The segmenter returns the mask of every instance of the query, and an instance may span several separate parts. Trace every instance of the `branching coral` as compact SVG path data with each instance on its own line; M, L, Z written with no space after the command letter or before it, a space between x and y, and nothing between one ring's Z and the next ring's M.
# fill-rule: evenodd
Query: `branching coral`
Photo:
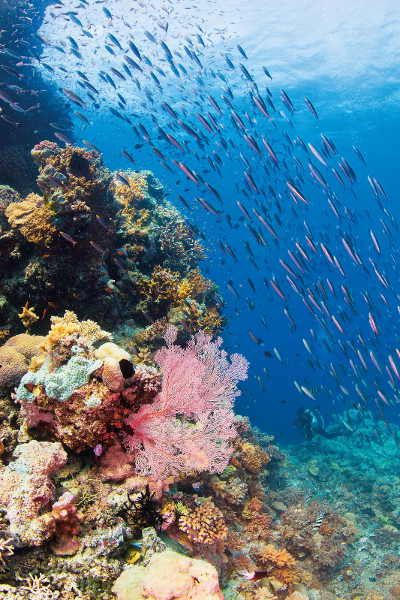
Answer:
M191 543L203 545L211 545L226 541L228 530L222 513L218 507L210 500L206 500L186 515L182 515L178 521L178 528L186 534Z
M272 544L264 544L259 548L255 554L256 561L262 566L269 567L276 567L280 568L287 567L293 567L295 564L295 560L286 549L279 549Z
M128 171L123 173L123 176L117 174L114 179L113 183L113 187L117 201L126 209L132 207L134 209L135 201L143 199L148 188L147 184L147 180L144 173Z
M144 351L154 352L159 346L160 339L149 326L154 318L166 324L172 321L188 335L202 329L213 335L221 326L216 299L216 288L204 280L196 269L202 256L200 245L180 214L164 197L162 186L148 171L120 173L115 175L102 166L99 154L71 146L61 148L52 142L44 141L33 148L32 155L39 168L38 185L42 194L31 194L24 200L19 200L17 195L7 189L3 208L8 218L2 215L2 229L0 233L0 267L2 288L7 310L0 310L0 328L17 330L20 307L29 299L39 319L33 326L38 332L47 325L50 314L68 309L84 311L82 317L96 319L115 329L134 319L136 333L148 339L141 345ZM184 305L191 303L195 308L186 310ZM179 306L178 313L172 311Z

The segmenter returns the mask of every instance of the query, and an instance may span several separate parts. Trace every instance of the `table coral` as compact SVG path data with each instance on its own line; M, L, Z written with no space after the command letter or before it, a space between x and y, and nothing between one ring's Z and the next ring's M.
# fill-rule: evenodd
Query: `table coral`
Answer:
M189 558L172 551L167 551L155 554L150 561L147 569L140 566L130 566L124 570L114 584L113 590L119 600L223 600L223 595L220 590L217 571L213 566L202 560Z

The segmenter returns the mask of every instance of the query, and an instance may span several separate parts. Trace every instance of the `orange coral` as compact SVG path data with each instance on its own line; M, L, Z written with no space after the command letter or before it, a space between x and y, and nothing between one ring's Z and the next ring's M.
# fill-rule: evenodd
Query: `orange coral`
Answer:
M259 446L244 440L239 439L236 446L236 449L231 461L235 466L242 467L251 473L255 474L259 473L262 469L270 460L270 458L266 452Z
M280 549L276 548L273 544L263 544L260 548L256 553L257 562L264 566L272 566L280 568L289 567L293 567L296 562L292 555L284 549Z
M201 294L207 291L212 286L211 282L202 275L198 269L192 269L188 274L180 283L178 287L178 297L182 299L189 297L196 297Z
M190 542L206 545L210 545L222 542L226 539L228 533L228 529L225 522L223 514L217 506L216 507L210 498L194 509L190 514L181 516L178 522L179 529L186 534Z

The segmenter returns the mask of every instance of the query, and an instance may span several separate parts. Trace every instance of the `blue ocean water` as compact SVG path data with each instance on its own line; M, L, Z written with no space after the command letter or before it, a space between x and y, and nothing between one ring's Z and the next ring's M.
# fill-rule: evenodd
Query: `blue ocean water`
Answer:
M281 441L301 436L294 423L298 409L310 405L325 416L360 403L396 419L400 361L397 352L398 312L397 189L396 166L399 155L398 130L398 16L394 2L387 0L378 8L356 1L315 4L306 0L272 3L267 12L258 2L245 8L235 0L220 5L210 1L186 6L185 2L136 3L134 8L122 0L107 2L65 2L48 5L38 35L42 50L34 64L67 105L68 116L73 122L73 142L94 146L102 152L106 166L115 170L133 167L122 152L127 149L135 161L134 169L151 169L164 185L169 198L199 231L208 254L201 269L219 286L227 323L223 336L230 349L244 353L251 363L251 373L237 407L263 429L276 433ZM61 115L53 130L62 134L64 122ZM303 99L308 98L319 115L317 119ZM195 182L182 171L182 164L194 174ZM209 210L199 203L199 197L208 203ZM300 197L287 186L293 184ZM71 100L71 92L80 100Z
M201 233L208 254L202 269L219 285L228 324L223 336L230 349L244 353L251 362L251 374L237 408L281 440L294 440L299 434L294 423L299 407L317 408L329 420L330 414L361 403L392 419L397 417L399 357L396 353L398 329L398 252L395 244L398 232L396 163L399 157L398 128L398 77L392 68L399 49L394 35L400 24L392 1L379 10L338 2L335 7L324 5L317 11L311 2L275 4L260 23L261 7L254 6L243 16L234 2L207 22L204 6L188 7L187 32L180 4L168 4L167 31L158 23L150 30L155 40L124 26L132 16L123 3L109 4L111 18L101 12L100 6L79 6L81 25L69 22L72 38L78 42L81 58L70 55L73 42L63 42L65 57L54 50L55 24L67 6L51 8L40 35L49 42L42 55L55 71L48 77L61 87L71 89L83 99L82 106L71 104L75 140L85 139L102 151L106 165L115 170L132 166L121 154L125 148L134 156L136 169L151 169L166 187L169 198ZM125 47L129 39L151 60L144 65ZM130 56L141 64L129 77L123 69L123 56ZM88 98L84 80L75 74L78 68L101 93ZM181 162L211 187L191 181L175 163ZM303 98L311 100L319 119L308 109ZM293 183L304 198L291 193L287 183ZM204 198L212 207L208 212L196 199ZM89 26L95 42L81 34ZM70 78L59 68L68 61ZM294 109L282 98L282 88L287 93ZM263 140L269 143L277 157L275 162ZM354 175L339 165L343 157ZM153 14L161 17L160 6L155 6ZM276 282L284 298L271 286ZM374 188L367 176L379 182ZM167 101L176 116L164 107ZM150 11L142 9L143 21ZM249 212L245 216L237 201ZM95 55L85 46L96 47Z

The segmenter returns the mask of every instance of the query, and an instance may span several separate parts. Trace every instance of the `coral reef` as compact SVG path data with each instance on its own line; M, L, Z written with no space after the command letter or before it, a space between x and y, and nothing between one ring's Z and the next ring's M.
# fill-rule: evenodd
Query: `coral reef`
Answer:
M229 363L226 353L220 349L222 340L213 341L205 333L199 333L183 348L175 344L177 329L170 325L165 335L167 346L156 352L154 360L162 372L162 382L160 391L157 370L133 365L129 353L110 341L95 349L94 343L109 335L92 321L79 322L73 312L67 311L64 317L53 317L50 332L41 345L42 353L33 360L30 368L22 377L16 393L16 399L21 405L28 427L44 426L52 438L62 442L72 450L81 451L91 447L100 457L106 449L105 457L108 469L112 464L112 455L123 465L122 446L134 457L136 474L151 475L155 479L165 479L169 476L206 471L213 473L222 472L233 451L232 441L236 435L232 405L234 399L239 393L235 384L247 376L247 362L239 355L233 355Z
M26 371L30 361L35 355L39 354L40 350L39 346L44 339L42 336L31 336L28 334L19 334L8 339L6 343L0 347L0 387L11 387L15 386Z
M312 439L286 458L270 437L252 428L247 419L234 414L234 401L239 394L238 383L247 377L247 361L239 354L228 355L222 348L222 339L213 337L223 324L213 283L204 278L197 265L204 254L192 230L164 197L162 186L149 171L112 173L103 166L97 152L44 141L34 147L31 154L38 168L37 187L19 193L8 187L0 187L0 459L0 599L163 600L338 600L361 597L372 600L380 587L362 579L363 568L380 583L383 600L398 596L399 487L397 479L365 450L370 444L380 444L396 466L399 435L376 425L366 412L350 411L331 427L337 437ZM381 525L374 532L366 522L371 514ZM354 461L365 463L358 480L354 475ZM357 530L360 521L368 536L360 537Z
M0 308L0 328L18 333L18 317L28 298L36 318L26 322L33 332L45 332L50 314L61 313L66 309L76 311L83 318L101 321L105 326L112 326L118 338L129 339L131 353L153 351L160 343L160 336L169 321L178 326L186 338L201 329L212 335L222 327L222 319L219 314L215 286L201 275L197 267L204 252L191 230L177 211L164 197L162 186L149 171L113 174L104 167L97 152L69 146L61 149L54 142L42 141L33 148L32 157L39 170L36 189L22 198L9 187L0 188L0 261L3 310Z
M66 463L67 455L59 443L32 441L28 443L19 445L14 452L16 460L0 470L0 508L6 512L6 517L9 522L9 532L16 546L39 546L53 535L54 517L50 512L43 512L49 506L54 497L54 486L50 478Z

